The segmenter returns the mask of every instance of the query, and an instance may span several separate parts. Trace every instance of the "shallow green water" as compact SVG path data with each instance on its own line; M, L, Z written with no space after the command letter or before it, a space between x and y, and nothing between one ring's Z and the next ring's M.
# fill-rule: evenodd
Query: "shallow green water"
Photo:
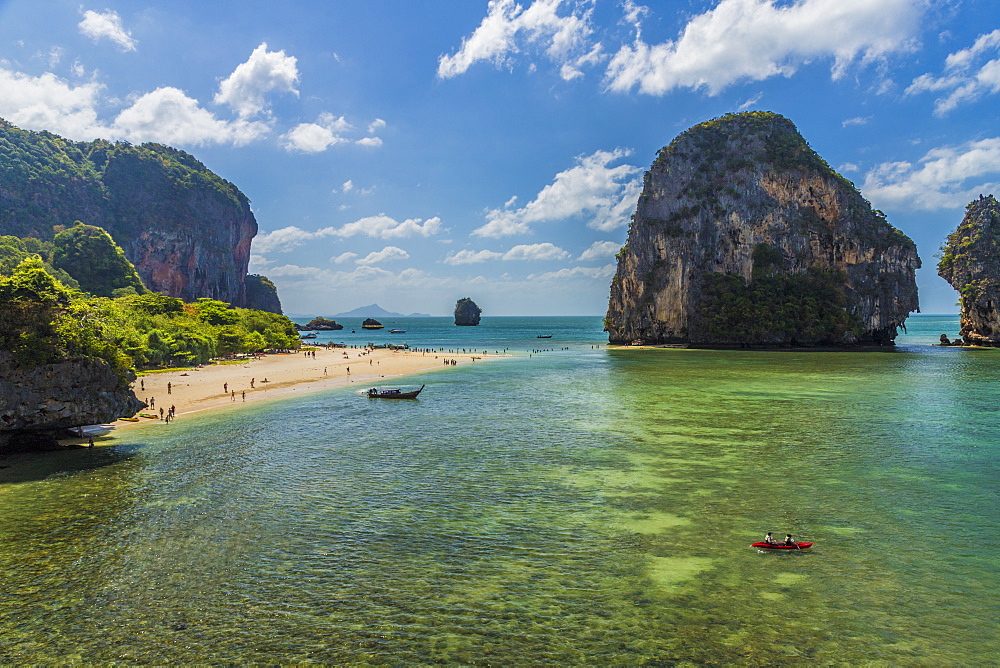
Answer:
M266 662L582 664L806 662L980 663L1000 655L995 629L998 615L997 407L1000 352L910 346L897 353L802 353L594 350L586 341L601 342L599 320L585 321L575 333L552 339L552 352L443 370L412 379L428 386L418 401L377 402L340 390L131 431L110 447L5 462L0 474L0 556L7 575L0 590L0 662ZM817 543L811 553L761 554L747 546L768 530Z

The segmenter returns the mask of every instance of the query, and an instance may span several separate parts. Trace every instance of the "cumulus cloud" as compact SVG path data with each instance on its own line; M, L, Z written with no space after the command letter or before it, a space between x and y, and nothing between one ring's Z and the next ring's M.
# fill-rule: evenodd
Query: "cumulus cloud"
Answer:
M891 53L910 50L925 3L915 0L805 0L779 4L774 0L721 0L715 8L691 18L678 39L657 44L643 42L639 24L642 12L630 12L638 28L634 44L624 46L612 57L606 71L606 84L609 90L625 92L637 87L640 92L652 95L662 95L676 88L706 89L712 96L737 81L766 79L776 76L792 76L801 65L817 59L833 59L832 74L834 79L840 78L851 63L875 61Z
M505 252L498 252L486 250L479 251L463 250L449 255L442 261L446 264L457 265L479 263L494 260L514 261L519 260L565 260L571 255L564 250L550 243L546 243L517 245Z
M355 141L358 145L374 147L380 147L383 143L382 139L378 137L366 137Z
M394 246L387 246L381 250L370 253L365 257L354 261L358 264L369 265L380 264L384 262L393 261L404 260L410 257L409 253L402 249Z
M272 231L258 234L253 241L253 249L262 253L274 251L287 252L313 240L328 237L347 238L360 235L374 238L389 239L416 237L428 237L443 231L440 219L436 217L424 221L418 218L399 221L383 214L378 216L366 217L339 227L327 227L314 231L307 231L295 226L291 226Z
M83 12L83 18L78 25L79 32L97 42L101 39L108 39L117 44L125 51L136 51L137 41L131 37L131 33L124 29L120 16L112 10L106 10L102 13L88 10Z
M925 210L960 208L981 194L1000 192L1000 136L965 143L959 146L935 148L928 152L915 164L905 161L880 164L867 173L862 190L877 206L888 209Z
M267 134L270 129L265 123L242 120L227 121L216 118L212 113L200 107L197 101L175 87L162 87L139 97L131 106L120 113L114 123L114 135L135 142L155 141L175 145L203 145L217 143L230 143L237 146L244 145Z
M993 58L976 67L986 53L1000 51L1000 28L989 33L979 36L971 47L958 51L947 56L945 63L945 74L939 78L927 73L915 78L907 89L905 94L910 95L926 92L947 93L935 100L935 115L944 116L964 102L974 101L986 93L1000 93L1000 58Z
M299 77L296 58L285 54L283 50L274 52L268 51L266 43L261 43L251 54L247 61L238 65L231 75L220 83L219 90L214 99L215 104L224 104L229 106L242 118L248 118L266 110L266 95L273 92L299 94L295 87Z
M542 282L550 280L561 280L578 278L593 279L607 279L614 275L617 265L613 263L598 267L570 267L539 274L532 274L527 277L529 280Z
M590 44L592 2L575 3L566 15L560 16L558 11L565 3L561 0L535 0L526 9L512 0L491 0L488 6L487 15L471 35L463 39L461 47L454 55L441 55L437 73L440 78L450 78L464 73L475 63L486 61L497 67L509 65L512 55L527 49L538 50L559 66L561 76L567 80L581 76L580 67L597 62L602 58L600 44Z
M343 137L342 133L351 130L352 126L342 117L338 117L325 112L320 115L315 123L303 123L296 126L282 137L286 149L292 151L299 151L309 153L315 153L324 151L330 146L340 143L350 141Z
M36 77L9 70L0 64L0 89L3 93L0 97L0 116L20 127L37 130L47 130L77 140L88 140L112 134L112 130L99 121L96 109L104 89L103 85L92 82L74 85L50 73L46 73Z
M631 151L619 148L612 151L598 151L591 155L577 158L577 165L556 175L554 181L542 189L533 200L520 209L511 208L514 202L513 197L504 208L489 210L486 214L487 223L473 231L472 235L495 238L528 232L532 223L582 217L588 218L587 226L604 231L609 231L627 224L629 213L634 206L640 190L640 185L636 175L642 169L629 164L611 165L630 155Z
M615 256L621 248L621 244L610 241L599 241L593 243L590 247L583 252L578 259L580 261L585 261L589 260Z
M345 252L341 254L333 257L332 256L331 261L336 264L343 264L349 262L355 258L358 257L358 253L349 252Z

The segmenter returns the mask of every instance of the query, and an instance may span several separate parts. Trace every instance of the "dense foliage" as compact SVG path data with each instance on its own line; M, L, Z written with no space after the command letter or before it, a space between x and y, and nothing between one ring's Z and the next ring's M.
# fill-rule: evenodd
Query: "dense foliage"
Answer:
M245 277L246 297L246 307L266 311L281 314L282 310L276 287L266 276L255 274L250 274Z
M235 309L220 301L203 299L194 304L185 304L181 300L155 293L131 294L116 298L98 297L69 289L47 271L39 256L31 255L19 263L8 276L0 275L0 349L13 352L20 364L33 365L50 363L76 356L91 356L103 358L123 374L131 367L147 368L205 363L216 357L274 349L285 350L298 347L299 341L294 325L285 316L249 309Z
M800 344L839 344L847 334L861 335L863 327L856 317L845 311L844 277L837 273L813 268L804 273L788 275L758 272L755 278L747 282L740 276L711 272L704 276L699 321L711 340L739 344L795 345Z
M129 293L142 294L146 289L132 264L107 232L99 227L84 224L78 221L73 227L57 233L53 240L54 251L52 257L52 264L73 276L78 282L81 289L96 296L107 297Z
M134 146L126 142L73 142L48 132L33 132L21 129L0 118L0 190L5 194L0 200L0 233L50 240L59 226L68 226L76 220L102 227L121 245L148 227L152 218L167 220L173 224L195 226L200 219L196 211L190 211L189 202L196 193L203 203L207 194L222 205L246 207L248 200L235 186L212 172L190 154L160 144L150 143Z
M79 289L79 283L69 274L65 271L52 266L51 259L55 249L53 242L44 242L30 237L23 239L13 236L0 236L0 275L10 276L21 262L30 257L39 257L45 270L65 286L74 289Z

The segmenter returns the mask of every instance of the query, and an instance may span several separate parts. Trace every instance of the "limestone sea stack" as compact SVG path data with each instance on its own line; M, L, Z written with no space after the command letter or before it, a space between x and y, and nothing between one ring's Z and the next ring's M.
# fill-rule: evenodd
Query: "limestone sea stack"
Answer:
M611 344L676 343L700 346L790 346L891 344L910 312L918 309L915 270L921 266L914 243L869 205L851 182L838 174L808 146L791 121L771 112L731 114L690 128L661 150L644 179L644 185L612 283L605 325Z
M1000 346L1000 205L993 195L980 197L967 206L965 215L959 227L947 237L938 266L938 274L960 293L960 316L961 336L966 344Z
M457 301L454 313L455 321L455 325L460 326L476 326L480 323L482 310L474 301L467 297Z

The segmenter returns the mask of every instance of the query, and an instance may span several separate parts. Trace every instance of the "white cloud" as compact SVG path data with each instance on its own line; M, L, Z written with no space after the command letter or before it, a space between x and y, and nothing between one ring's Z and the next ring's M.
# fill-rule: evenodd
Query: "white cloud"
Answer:
M92 82L74 85L48 72L36 77L9 70L0 64L0 89L3 93L0 97L0 116L20 127L33 130L47 130L75 140L89 140L99 137L111 137L111 129L99 121L96 109L104 89L103 85Z
M1000 192L1000 136L971 142L955 147L939 147L927 152L916 165L905 161L882 163L867 173L862 191L881 209L926 210L961 208L981 194Z
M1000 59L990 59L973 72L972 67L983 54L992 51L1000 51L1000 29L978 36L972 47L958 51L947 56L945 64L946 74L940 78L927 73L914 79L906 90L907 95L925 92L947 92L948 94L935 100L935 115L944 116L962 103L974 101L986 93L1000 93Z
M444 264L455 265L478 263L494 260L514 261L553 260L563 260L569 258L570 254L564 250L550 243L516 245L504 253L486 250L480 251L462 250L450 255L443 260Z
M137 41L131 37L131 33L124 29L120 16L112 10L107 10L102 13L88 10L83 13L84 17L78 25L80 32L95 41L106 38L119 45L123 51L132 51L136 50Z
M121 137L133 142L155 141L175 145L202 145L220 143L230 143L237 146L244 145L267 134L270 129L265 123L242 120L228 121L218 119L210 112L200 107L197 100L189 97L181 90L171 87L162 87L139 97L131 106L120 113L114 123L114 137Z
M359 145L365 146L378 147L382 145L383 141L378 137L365 137L354 142Z
M336 264L342 264L350 261L359 256L357 253L349 252L345 252L341 254L333 257L332 256L331 261Z
M307 231L295 226L291 226L272 231L258 234L253 241L253 249L262 253L273 251L287 252L312 240L328 237L347 238L360 235L387 240L412 237L428 237L443 231L440 219L436 217L424 221L420 219L408 219L400 222L383 215L363 218L339 227L327 227L314 231Z
M261 43L251 54L247 61L238 65L231 75L220 83L219 90L214 99L215 104L226 104L236 111L240 118L248 118L265 110L266 105L265 95L272 92L283 92L298 95L295 85L298 81L297 59L292 56L287 56L284 51L268 52L266 43Z
M559 66L564 79L573 79L580 75L579 67L596 62L600 57L600 45L590 44L588 40L593 31L590 24L592 9L590 2L575 3L567 16L557 14L564 0L536 0L525 8L511 0L490 0L487 15L477 29L468 37L463 39L460 49L453 55L440 57L437 75L441 78L450 78L464 73L475 63L484 61L491 62L497 67L508 65L512 55L530 47L537 48Z
M346 193L351 191L355 188L352 180L348 180L343 183L342 188L342 192Z
M859 170L859 166L855 163L848 162L841 165L837 168L837 171L842 173L849 172L856 172Z
M330 146L349 141L341 134L354 128L342 117L337 117L332 114L325 112L320 115L315 123L303 123L296 126L282 137L286 150L313 153L324 151Z
M617 266L614 262L600 267L580 267L564 268L559 270L537 274L532 274L526 277L532 281L538 281L561 280L578 278L593 279L607 279L614 275Z
M634 206L640 190L639 180L634 177L641 169L628 164L610 165L632 153L620 148L613 151L598 151L591 155L577 158L577 165L556 175L552 183L544 187L532 201L520 209L511 209L514 199L508 200L508 208L491 210L486 213L487 223L473 231L472 235L495 238L529 232L531 223L567 219L579 216L589 217L588 226L605 232L627 224L629 213Z
M389 261L407 260L410 256L405 250L394 246L388 246L379 251L375 251L360 259L355 260L356 264L371 265L378 264Z
M622 47L611 59L606 72L606 84L610 90L625 92L637 87L641 93L662 95L676 88L707 89L712 96L739 80L762 80L776 76L791 76L802 65L816 59L833 58L832 77L840 78L851 63L860 58L862 62L874 61L890 53L910 50L925 3L918 0L806 0L779 4L774 0L721 0L715 8L691 19L677 40L652 45L643 41L639 30L633 45ZM637 22L641 13L634 11L632 15Z
M748 99L739 105L738 109L741 111L748 109L755 106L759 103L763 96L763 92L761 91L754 96Z
M369 124L367 129L369 134L373 134L382 128L386 127L386 123L383 119L377 118Z
M867 125L872 119L871 115L866 117L856 117L845 119L842 123L842 127L846 127L856 125Z
M616 242L608 241L599 241L593 243L590 247L583 252L577 260L584 261L595 259L615 256L621 248L621 244Z
M381 214L377 216L367 217L335 229L327 228L331 230L330 234L341 237L349 237L360 235L384 239L389 239L413 237L428 237L443 231L440 218L434 217L424 221L418 218L406 220L399 222L388 216Z

